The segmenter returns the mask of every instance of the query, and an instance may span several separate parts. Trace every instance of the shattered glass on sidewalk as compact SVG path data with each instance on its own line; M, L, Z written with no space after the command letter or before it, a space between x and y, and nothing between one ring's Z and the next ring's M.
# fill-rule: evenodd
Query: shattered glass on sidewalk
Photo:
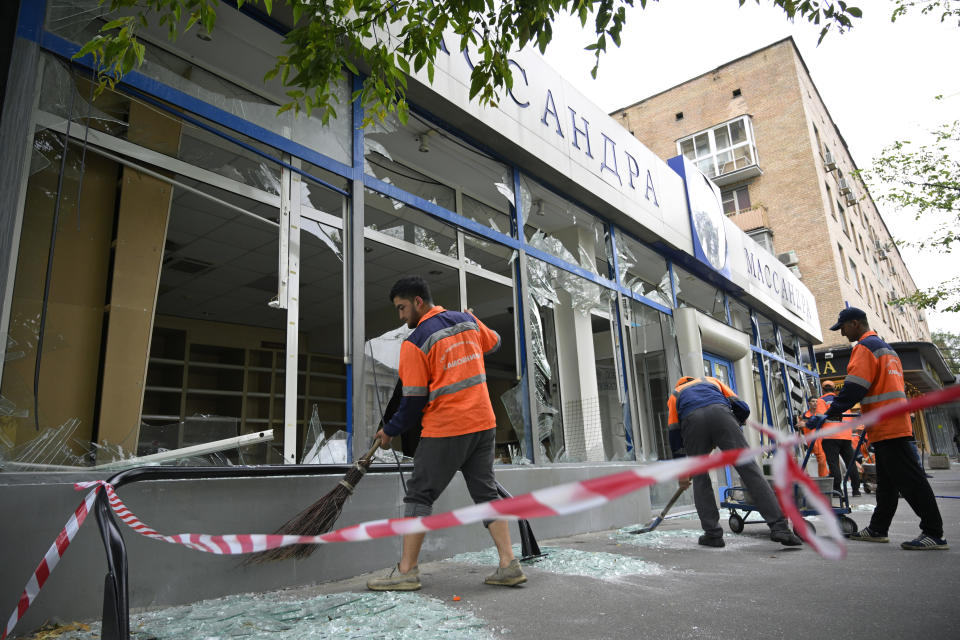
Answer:
M668 570L657 563L649 562L635 557L603 552L578 550L574 549L541 547L541 551L546 555L528 566L547 572L565 575L575 575L608 580L630 575L639 575L656 576L665 574ZM482 551L462 553L444 560L443 562L495 566L499 560L494 546ZM514 545L514 554L520 557L520 545Z
M359 593L348 592L303 598L289 598L277 593L236 595L185 605L132 614L130 621L132 640L216 639L239 638L281 640L304 640L326 638L341 640L400 640L405 638L426 637L456 640L487 640L495 637L482 620L465 610L446 605L438 599L407 593ZM100 636L100 622L90 625L89 630L73 630L60 636L61 640L97 640Z

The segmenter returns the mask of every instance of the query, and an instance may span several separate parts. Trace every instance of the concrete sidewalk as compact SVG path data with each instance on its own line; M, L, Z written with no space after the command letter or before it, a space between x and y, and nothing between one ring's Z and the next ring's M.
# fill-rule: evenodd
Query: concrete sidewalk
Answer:
M898 544L919 534L918 519L902 499L890 533L891 544L847 542L847 559L837 562L825 561L807 547L789 548L768 541L766 525L748 525L740 536L726 531L727 548L711 549L697 546L698 522L694 515L665 521L655 532L636 536L610 531L540 541L542 547L576 552L582 559L567 562L567 569L589 573L594 566L605 566L606 554L614 554L626 564L639 559L659 567L609 579L562 574L544 570L550 559L524 567L530 582L518 588L492 588L481 583L491 566L445 561L421 565L423 594L445 601L449 607L468 610L484 621L490 631L526 638L651 638L671 639L716 638L834 638L874 640L889 638L957 638L957 599L960 594L960 499L938 498L951 551L903 551ZM960 496L960 470L936 470L930 482L937 496ZM367 575L323 585L312 592L363 591ZM861 527L868 524L874 501L872 494L854 499L852 516Z
M960 498L938 498L951 551L903 551L898 544L918 534L918 519L902 500L890 533L891 544L847 542L847 559L835 562L824 560L807 547L787 548L770 541L764 524L749 524L739 536L726 531L726 549L698 547L699 525L694 514L669 519L653 532L636 536L614 530L539 541L548 556L524 567L530 582L515 589L483 585L496 560L492 548L421 565L422 591L404 594L366 592L368 574L312 587L234 596L130 615L134 640L244 637L276 640L317 638L398 640L407 638L490 639L501 637L541 639L607 639L828 638L878 640L893 638L956 639L956 607L960 586ZM937 496L960 496L960 468L935 471L931 483ZM874 496L855 498L853 517L861 527L868 523ZM55 636L63 640L93 640L100 633L97 626ZM344 543L343 554L368 554L371 543Z

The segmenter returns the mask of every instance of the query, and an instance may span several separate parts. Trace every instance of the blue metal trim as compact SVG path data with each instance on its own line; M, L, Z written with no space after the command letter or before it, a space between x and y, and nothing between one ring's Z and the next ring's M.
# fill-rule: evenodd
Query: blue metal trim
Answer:
M493 230L472 220L405 191L367 174L363 174L363 184L372 190L409 205L451 224L470 232L514 249L519 249L521 245L519 241L511 237Z
M654 309L666 315L673 316L673 310L641 294L632 291L628 289L623 288L619 290L627 297L628 297L644 305Z
M33 42L40 42L41 36L43 30L46 11L46 0L21 0L18 17L16 35Z
M349 407L346 412L347 452L347 462L353 463L353 438L354 434L353 421L353 412L352 408L353 390L352 373L353 363L346 363L346 395ZM375 388L373 393L379 393L379 390Z
M349 179L353 176L351 167L282 136L157 81L135 70L125 75L120 85L128 92L139 92L138 97L148 95L177 106L185 110L282 151L303 159L313 164ZM41 37L41 47L68 60L81 48L73 43L48 32L44 32ZM88 55L72 62L88 69L93 70L92 57ZM217 133L223 137L224 133Z

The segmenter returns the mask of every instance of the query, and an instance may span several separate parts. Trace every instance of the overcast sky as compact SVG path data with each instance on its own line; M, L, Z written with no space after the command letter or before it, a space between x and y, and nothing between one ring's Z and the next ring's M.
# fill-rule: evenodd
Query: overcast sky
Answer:
M890 23L891 0L866 0L858 3L865 15L851 31L841 34L832 31L818 47L819 28L799 20L793 25L770 0L749 1L739 10L737 0L649 0L647 9L633 9L628 17L620 49L611 46L603 57L596 81L590 77L593 56L581 49L588 42L577 20L563 20L555 26L554 37L546 56L549 63L608 113L627 106L788 36L793 35L815 83L859 168L867 170L884 147L895 140L918 140L938 125L960 118L960 28L955 21L941 24L936 16L910 15ZM909 269L919 287L933 286L943 279L960 274L960 255L947 257L900 248ZM909 240L930 236L933 226L918 224L909 213L895 211L889 204L877 203L894 238ZM960 331L960 314L927 314L932 330Z

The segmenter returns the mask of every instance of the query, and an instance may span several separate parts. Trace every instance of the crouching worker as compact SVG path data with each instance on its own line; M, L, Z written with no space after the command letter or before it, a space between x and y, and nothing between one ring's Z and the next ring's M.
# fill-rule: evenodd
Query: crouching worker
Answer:
M402 382L402 399L396 412L377 434L384 448L388 447L391 438L418 424L422 424L421 438L414 457L414 470L406 486L404 517L431 516L433 504L459 469L475 504L499 499L493 471L496 423L486 384L484 355L499 348L500 337L470 313L449 311L433 304L428 284L420 277L407 277L396 282L389 295L402 321L415 330L401 345L399 376ZM425 533L403 535L401 562L384 576L367 581L367 587L373 591L420 590L418 559ZM499 555L499 568L485 579L486 584L512 586L526 582L526 578L513 554L507 520L485 521Z
M668 401L669 436L673 457L708 455L715 446L722 450L738 449L749 447L739 427L750 414L750 407L737 397L733 391L721 381L713 377L695 378L686 376L679 379ZM787 546L801 545L802 541L791 531L772 490L755 461L735 467L759 511L771 529L770 539ZM693 476L694 502L704 533L699 539L699 545L711 547L724 547L723 531L719 524L719 513L709 473ZM678 482L681 487L688 487L692 479L681 477Z

